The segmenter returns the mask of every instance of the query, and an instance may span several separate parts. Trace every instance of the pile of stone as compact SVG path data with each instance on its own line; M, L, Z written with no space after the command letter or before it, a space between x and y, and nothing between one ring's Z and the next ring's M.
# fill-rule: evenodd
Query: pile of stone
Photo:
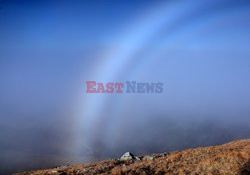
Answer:
M155 154L142 156L136 156L133 154L129 152L124 153L122 156L121 156L119 160L124 160L122 161L126 160L124 161L133 160L154 160L156 158L164 156L168 154L168 153L159 154Z

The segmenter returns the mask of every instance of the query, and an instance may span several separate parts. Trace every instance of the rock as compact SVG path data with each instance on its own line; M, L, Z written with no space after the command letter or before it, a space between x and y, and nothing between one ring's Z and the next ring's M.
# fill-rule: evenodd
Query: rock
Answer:
M141 158L136 156L135 155L136 160L141 160Z
M166 152L159 154L159 157L161 157L169 155L169 152Z
M163 157L168 155L170 153L165 152L165 153L158 154L146 155L141 157L141 160L153 160L157 158Z
M153 160L154 158L154 156L147 155L143 157L142 160Z
M121 156L120 160L137 160L138 158L131 153L129 152L127 152Z

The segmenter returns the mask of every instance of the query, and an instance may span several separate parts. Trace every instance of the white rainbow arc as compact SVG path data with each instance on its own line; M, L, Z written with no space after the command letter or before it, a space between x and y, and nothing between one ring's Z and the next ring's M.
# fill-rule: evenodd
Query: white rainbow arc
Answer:
M107 53L110 53L102 57L101 61L90 74L89 80L93 80L103 82L115 82L123 70L123 66L131 62L131 60L133 57L140 49L151 41L163 27L166 28L171 27L176 21L186 17L194 11L202 7L206 7L206 3L199 1L192 1L192 3L188 2L176 3L165 3L155 7L149 11L143 14L128 27L123 34L119 34L122 37L114 39L115 50L108 50ZM73 146L74 151L77 156L84 152L84 149L90 149L91 145L89 141L91 140L91 134L95 127L95 123L102 117L101 110L108 96L104 94L96 94L94 95L85 95L79 104L81 104L77 113L76 118L76 122L75 126L76 130L74 135L75 141Z

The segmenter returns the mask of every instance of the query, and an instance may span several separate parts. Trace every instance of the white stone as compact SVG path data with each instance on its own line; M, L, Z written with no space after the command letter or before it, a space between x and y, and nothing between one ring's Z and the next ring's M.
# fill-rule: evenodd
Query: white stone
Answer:
M120 160L135 160L136 159L134 155L132 154L133 153L127 152L121 156Z

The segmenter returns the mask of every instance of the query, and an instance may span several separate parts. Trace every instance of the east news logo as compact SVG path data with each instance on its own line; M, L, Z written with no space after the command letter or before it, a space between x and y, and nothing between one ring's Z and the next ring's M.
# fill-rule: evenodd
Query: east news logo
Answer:
M163 84L162 82L150 83L138 83L135 81L126 81L126 83L119 83L109 82L105 84L103 83L96 83L96 81L86 81L87 87L86 93L163 93Z

